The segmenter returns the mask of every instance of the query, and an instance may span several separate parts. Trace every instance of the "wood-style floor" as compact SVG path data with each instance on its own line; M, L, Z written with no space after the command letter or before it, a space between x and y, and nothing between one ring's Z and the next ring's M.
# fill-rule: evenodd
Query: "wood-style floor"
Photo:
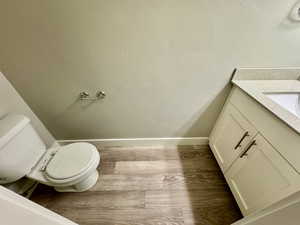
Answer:
M134 147L128 148L122 147L98 148L101 154L100 175L98 182L91 190L81 193L59 193L41 184L34 193L31 199L45 207L82 225L229 225L241 218L240 212L216 162L208 146L181 146L176 148L140 147Z

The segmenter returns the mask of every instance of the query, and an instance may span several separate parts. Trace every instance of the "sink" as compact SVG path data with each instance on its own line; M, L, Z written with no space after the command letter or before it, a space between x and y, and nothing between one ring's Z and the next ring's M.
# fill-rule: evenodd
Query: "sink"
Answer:
M265 93L265 95L273 101L278 104L282 107L295 115L300 118L300 93Z

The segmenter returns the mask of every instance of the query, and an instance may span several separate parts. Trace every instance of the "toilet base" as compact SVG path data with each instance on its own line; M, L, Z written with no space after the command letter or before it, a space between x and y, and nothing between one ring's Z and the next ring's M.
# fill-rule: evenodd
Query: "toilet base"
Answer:
M93 187L97 182L99 175L98 171L96 169L95 172L82 181L78 183L71 186L61 187L54 187L55 190L59 192L83 192Z

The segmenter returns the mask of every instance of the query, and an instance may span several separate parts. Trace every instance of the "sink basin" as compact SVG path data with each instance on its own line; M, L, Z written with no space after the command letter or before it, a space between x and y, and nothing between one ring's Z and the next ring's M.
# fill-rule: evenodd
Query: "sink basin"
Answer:
M266 96L279 105L295 115L300 118L300 93L265 93Z

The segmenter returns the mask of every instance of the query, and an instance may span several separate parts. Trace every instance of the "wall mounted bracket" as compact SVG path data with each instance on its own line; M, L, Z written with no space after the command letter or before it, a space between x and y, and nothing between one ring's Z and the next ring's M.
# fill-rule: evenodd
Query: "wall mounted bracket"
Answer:
M95 97L90 97L90 94L88 92L84 91L80 93L79 96L79 100L83 100L94 101L102 99L104 99L106 96L105 92L101 91L97 91Z

